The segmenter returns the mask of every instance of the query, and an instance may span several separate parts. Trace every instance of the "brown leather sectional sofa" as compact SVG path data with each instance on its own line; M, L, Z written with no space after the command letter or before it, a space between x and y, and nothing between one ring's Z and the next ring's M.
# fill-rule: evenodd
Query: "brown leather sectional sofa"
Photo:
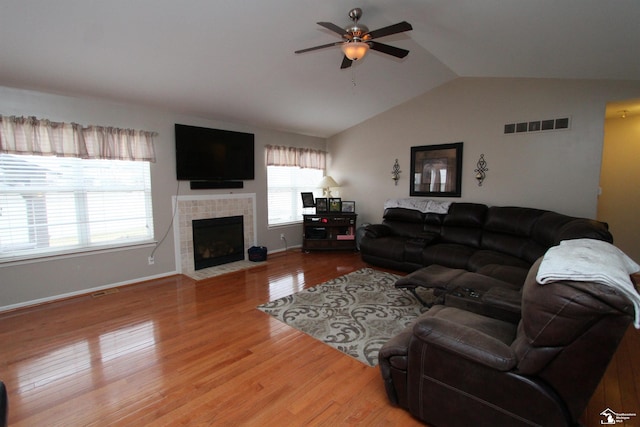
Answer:
M633 317L634 309L630 301L607 286L591 282L565 281L540 286L535 277L541 261L537 261L531 268L521 292L521 318L517 323L448 305L436 305L418 318L416 322L385 344L379 352L380 369L390 401L432 426L576 426Z
M474 203L451 203L447 214L423 213L417 210L402 208L385 208L382 224L370 224L360 242L361 257L367 263L388 268L409 272L434 264L476 272L521 286L531 265L551 247L566 239L589 238L612 242L613 238L606 223L582 218L577 218L549 211L523 207L500 207Z
M382 224L369 225L360 243L362 259L371 264L412 272L395 283L399 287L428 287L440 292L443 298L407 328L384 345L379 354L380 369L389 400L431 426L575 426L588 403L634 315L634 305L624 296L607 286L591 282L567 280L541 285L535 279L545 251L565 240L584 238L613 242L606 223L536 209L517 207L493 207L472 203L453 203L446 214L426 213L404 208L387 208Z

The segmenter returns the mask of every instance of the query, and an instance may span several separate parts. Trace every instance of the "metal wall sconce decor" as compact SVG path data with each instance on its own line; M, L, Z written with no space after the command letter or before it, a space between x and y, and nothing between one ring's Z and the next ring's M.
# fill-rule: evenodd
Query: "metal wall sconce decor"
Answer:
M399 178L399 176L401 172L398 161L398 159L395 159L395 164L394 162L393 168L391 174L392 174L392 178L394 181L396 186L397 186Z
M478 182L478 186L482 186L483 181L486 177L486 172L488 171L487 164L484 158L484 154L481 154L479 159L477 163L477 168L473 171L477 173L476 174L475 176Z

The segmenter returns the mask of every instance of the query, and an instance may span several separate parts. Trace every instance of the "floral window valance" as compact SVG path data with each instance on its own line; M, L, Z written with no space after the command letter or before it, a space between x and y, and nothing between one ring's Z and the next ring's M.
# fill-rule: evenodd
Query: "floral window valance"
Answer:
M296 166L302 168L319 169L324 170L326 166L326 152L307 148L302 148L266 145L266 156L267 166Z
M48 120L31 117L0 116L0 153L42 155L91 159L127 160L156 162L156 158L153 143L153 139L158 133L146 131L108 127L92 126L87 127L74 123L53 122Z

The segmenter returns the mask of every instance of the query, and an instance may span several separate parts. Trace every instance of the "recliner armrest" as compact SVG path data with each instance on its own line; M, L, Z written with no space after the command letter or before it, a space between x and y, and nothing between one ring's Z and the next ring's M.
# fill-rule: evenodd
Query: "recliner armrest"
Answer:
M498 287L490 289L482 295L481 300L484 303L498 308L507 311L520 314L521 310L521 304L522 296L521 292L516 290Z
M440 236L438 233L432 232L421 232L413 237L407 240L406 244L411 245L422 247L426 247L427 246L435 243L439 240Z
M389 236L394 234L391 228L383 224L371 224L365 227L365 236L372 238L377 238L382 237Z
M516 356L512 348L498 339L472 328L444 318L428 317L418 321L413 330L414 337L424 342L435 346L462 357L476 362L499 371L508 371L516 366L517 361Z

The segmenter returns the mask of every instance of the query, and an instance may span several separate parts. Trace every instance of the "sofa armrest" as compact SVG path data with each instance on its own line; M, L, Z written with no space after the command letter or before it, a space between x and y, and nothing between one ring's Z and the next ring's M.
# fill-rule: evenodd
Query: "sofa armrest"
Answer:
M521 310L521 305L522 295L520 291L500 287L496 287L490 289L482 295L481 299L483 303L508 311L515 313L520 314Z
M445 295L444 305L479 314L483 316L508 322L516 325L521 320L521 309L519 304L509 300L502 300L501 297L500 287L496 288L492 288L486 292L479 291L469 288L457 287ZM497 289L493 294L490 293L491 289ZM486 297L487 293L490 296Z
M412 327L408 326L404 330L390 338L381 348L379 352L380 360L384 359L388 359L397 356L401 356L406 357L408 350L409 343L412 333Z
M517 361L516 356L511 347L498 339L467 326L444 318L429 317L419 320L414 327L413 331L414 337L428 344L499 371L508 371L516 366Z
M407 397L406 377L408 362L407 358L409 345L412 335L412 328L409 326L401 332L393 337L383 345L379 352L378 360L381 374L384 381L385 389L390 402L394 405L408 408Z
M394 234L391 228L383 224L371 224L365 227L365 236L372 238L377 238L382 237L389 236Z

